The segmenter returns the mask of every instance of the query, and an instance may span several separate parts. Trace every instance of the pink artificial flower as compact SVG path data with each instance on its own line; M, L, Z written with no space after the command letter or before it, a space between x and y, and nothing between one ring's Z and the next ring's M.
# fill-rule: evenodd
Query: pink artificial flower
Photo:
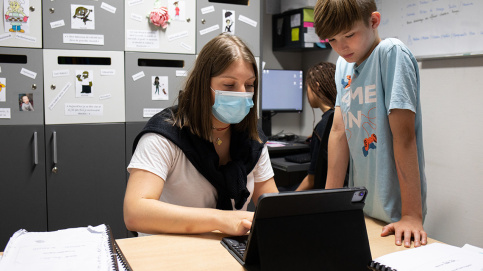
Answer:
M167 23L169 19L169 17L167 7L162 7L160 8L156 8L151 11L150 16L150 22L159 27L160 25L164 30L167 26Z

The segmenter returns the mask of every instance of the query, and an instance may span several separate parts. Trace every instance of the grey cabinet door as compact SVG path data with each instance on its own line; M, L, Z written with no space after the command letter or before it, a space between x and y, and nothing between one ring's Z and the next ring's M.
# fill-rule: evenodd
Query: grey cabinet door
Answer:
M23 228L29 231L47 231L45 173L44 130L43 125L32 125L28 126L18 125L11 126L0 126L0 207L0 247L0 251L4 251L5 246L12 234L16 231Z
M54 230L71 227L78 227L105 223L111 226L115 238L127 237L127 232L123 219L123 200L126 186L125 161L125 123L102 123L95 124L46 125L46 151L48 219L48 230Z

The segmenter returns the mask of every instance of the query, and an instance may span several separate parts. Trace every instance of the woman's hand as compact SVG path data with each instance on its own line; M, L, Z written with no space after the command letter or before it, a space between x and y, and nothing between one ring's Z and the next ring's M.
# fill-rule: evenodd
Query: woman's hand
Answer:
M222 215L220 218L221 226L219 230L224 233L237 236L243 235L247 233L250 229L252 224L253 218L254 213L246 211L222 211Z

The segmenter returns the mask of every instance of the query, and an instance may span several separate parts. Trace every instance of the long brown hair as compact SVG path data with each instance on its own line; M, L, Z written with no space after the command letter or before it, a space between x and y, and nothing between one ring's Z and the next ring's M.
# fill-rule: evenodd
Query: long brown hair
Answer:
M178 110L174 117L174 124L181 128L188 127L192 133L208 141L212 141L212 105L210 83L211 85L211 78L220 75L234 62L241 59L252 65L255 76L253 101L256 106L258 95L258 73L257 64L255 58L250 50L242 40L235 36L222 33L214 38L205 45L200 52L197 58L194 66L188 77L183 91L181 91L178 97ZM232 125L235 131L246 131L251 139L261 142L257 130L257 107L253 106L247 116L240 123Z
M309 68L307 72L306 81L307 86L309 86L314 94L321 100L323 104L329 106L333 109L335 105L336 98L337 92L335 81L335 71L336 67L335 64L328 62L321 62Z

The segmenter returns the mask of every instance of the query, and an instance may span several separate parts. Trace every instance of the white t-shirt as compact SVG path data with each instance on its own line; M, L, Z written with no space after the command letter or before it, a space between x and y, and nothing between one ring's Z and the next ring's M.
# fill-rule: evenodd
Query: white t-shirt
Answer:
M202 176L191 163L180 148L164 137L155 133L147 133L141 137L128 167L128 171L133 168L146 170L162 178L165 182L162 193L159 200L165 202L182 206L205 208L216 208L217 198L217 191L206 178ZM266 181L274 176L269 156L267 147L264 146L262 153L255 167L247 177L247 188L250 194L242 210L246 210L254 189L254 183ZM231 204L234 206L234 199Z

